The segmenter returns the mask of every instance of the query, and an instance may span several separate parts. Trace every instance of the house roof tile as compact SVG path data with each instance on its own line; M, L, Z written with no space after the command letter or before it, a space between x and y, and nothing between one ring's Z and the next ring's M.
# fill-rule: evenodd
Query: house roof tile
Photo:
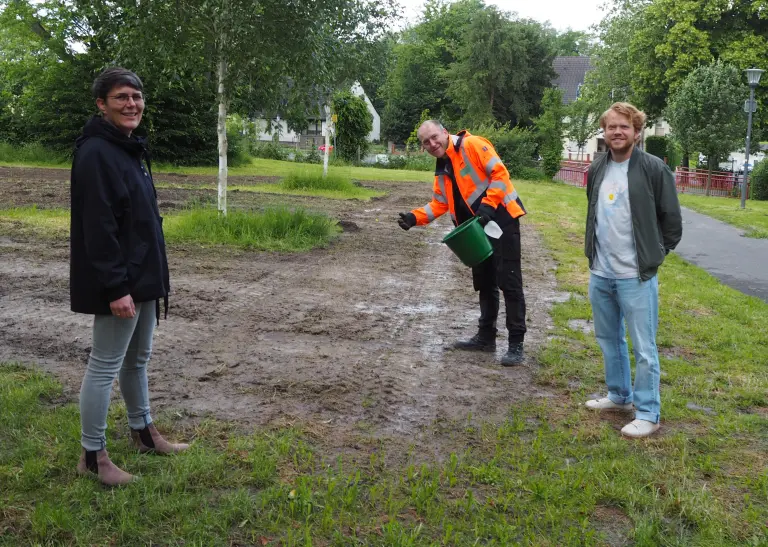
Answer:
M594 68L591 59L585 56L559 56L554 58L553 65L556 75L552 82L554 86L561 90L563 95L563 104L568 104L574 101L578 98L581 85L584 83L585 77L588 71Z

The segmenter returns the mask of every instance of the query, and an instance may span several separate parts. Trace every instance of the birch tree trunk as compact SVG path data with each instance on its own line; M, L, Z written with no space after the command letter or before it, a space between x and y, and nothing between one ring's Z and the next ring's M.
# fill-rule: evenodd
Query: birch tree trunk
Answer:
M219 56L219 60L217 72L218 82L218 97L219 101L217 126L218 144L219 163L218 176L218 212L226 217L227 211L227 156L228 144L226 130L227 104L226 97L225 81L227 69L227 64L223 53L220 49ZM221 41L226 41L226 34L222 32Z

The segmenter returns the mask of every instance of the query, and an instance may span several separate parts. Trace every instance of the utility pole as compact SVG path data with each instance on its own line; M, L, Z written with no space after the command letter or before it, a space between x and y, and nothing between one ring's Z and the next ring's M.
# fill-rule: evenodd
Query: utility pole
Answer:
M754 97L754 93L764 70L752 68L746 70L750 92L750 96L749 100L745 105L745 110L748 114L748 124L746 140L745 159L743 179L741 191L741 199L740 208L745 209L746 196L748 183L749 171L749 160L751 141L752 116L756 109L756 105Z

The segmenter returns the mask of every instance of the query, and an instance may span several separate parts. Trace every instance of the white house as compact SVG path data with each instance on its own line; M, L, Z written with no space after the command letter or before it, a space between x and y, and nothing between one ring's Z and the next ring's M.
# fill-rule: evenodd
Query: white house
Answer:
M323 144L326 131L326 124L325 117L310 119L307 128L298 134L289 130L285 121L278 116L270 121L260 118L255 120L259 133L258 139L262 141L273 141L277 132L279 143L313 147ZM362 96L373 119L372 129L367 138L370 141L379 140L381 133L381 118L360 84L355 81L350 90L355 96Z

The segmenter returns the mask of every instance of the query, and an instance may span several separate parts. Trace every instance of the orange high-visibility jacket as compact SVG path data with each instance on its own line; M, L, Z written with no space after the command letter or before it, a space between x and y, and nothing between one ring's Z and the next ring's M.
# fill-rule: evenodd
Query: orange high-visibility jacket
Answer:
M450 161L457 186L463 199L472 213L476 213L481 204L487 204L496 209L499 224L503 226L503 219L498 217L517 218L527 213L510 179L509 174L491 143L483 137L471 135L468 131L460 131L456 136L450 135L446 159ZM425 225L449 211L453 221L457 225L455 198L453 194L453 185L446 170L439 168L442 160L438 159L432 199L426 206L410 211L415 215L418 225Z

